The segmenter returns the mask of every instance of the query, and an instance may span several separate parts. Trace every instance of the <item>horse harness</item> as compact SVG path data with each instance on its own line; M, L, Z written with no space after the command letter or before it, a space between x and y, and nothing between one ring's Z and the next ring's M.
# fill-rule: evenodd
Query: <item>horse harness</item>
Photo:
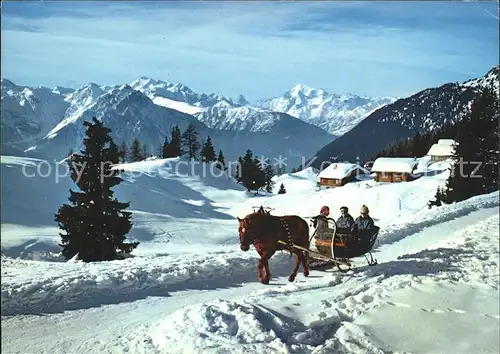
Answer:
M290 231L289 226L285 219L281 218L280 217L280 222L287 237L287 239L286 243L287 243L286 247L291 253L293 249L293 242Z

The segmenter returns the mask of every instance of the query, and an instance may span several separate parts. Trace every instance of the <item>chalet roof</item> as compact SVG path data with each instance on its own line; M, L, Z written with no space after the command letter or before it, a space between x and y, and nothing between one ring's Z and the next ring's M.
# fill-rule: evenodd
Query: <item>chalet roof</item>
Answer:
M381 157L376 159L370 172L384 172L407 173L412 173L414 169L418 164L418 161L414 158L389 157Z
M452 156L454 152L454 148L453 144L456 142L452 139L440 139L437 144L432 145L427 154L427 155L432 156Z
M364 168L357 164L351 163L333 163L319 173L318 177L321 178L338 179L342 179L349 175L353 170L359 169L364 174L370 174L370 172Z
M452 145L456 143L455 140L451 139L439 139L438 142L438 144L443 145Z

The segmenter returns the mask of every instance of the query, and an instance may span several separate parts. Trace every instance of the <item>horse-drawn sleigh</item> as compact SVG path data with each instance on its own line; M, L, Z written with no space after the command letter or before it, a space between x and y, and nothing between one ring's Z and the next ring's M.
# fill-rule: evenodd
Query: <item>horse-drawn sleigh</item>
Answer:
M377 264L370 253L378 236L379 227L374 226L369 233L365 232L354 234L349 231L338 228L334 220L328 217L328 227L321 230L316 229L312 236L309 236L309 226L304 219L296 215L275 216L270 214L270 208L262 207L241 219L238 216L239 228L240 248L244 251L248 251L252 243L261 258L258 262L258 278L261 283L268 284L271 277L268 261L277 250L287 250L296 256L296 260L294 268L288 279L293 283L301 264L303 269L303 275L308 277L310 268L315 269L334 265L342 272L348 271L353 265L351 259L356 257L365 256L369 266ZM316 250L310 249L310 243L314 237Z

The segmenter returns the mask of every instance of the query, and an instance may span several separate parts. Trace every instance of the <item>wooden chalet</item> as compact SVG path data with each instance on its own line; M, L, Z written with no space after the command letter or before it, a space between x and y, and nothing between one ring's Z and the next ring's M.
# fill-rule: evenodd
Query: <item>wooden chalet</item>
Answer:
M358 176L363 175L369 175L369 171L362 167L356 164L350 163L333 163L318 174L319 182L318 182L320 187L339 187L344 185L357 179Z
M430 157L432 161L442 161L447 159L452 158L455 151L455 147L454 146L456 142L452 139L439 139L437 144L432 145L427 154Z
M386 157L381 157L376 159L371 170L371 173L375 173L375 180L378 182L407 182L416 179L416 178L413 174L419 162L414 158Z

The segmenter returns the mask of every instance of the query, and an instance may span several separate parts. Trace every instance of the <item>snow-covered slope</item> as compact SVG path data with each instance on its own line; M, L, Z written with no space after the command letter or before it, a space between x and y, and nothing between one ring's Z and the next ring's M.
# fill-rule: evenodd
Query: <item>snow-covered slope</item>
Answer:
M203 178L203 165L196 166L196 176L178 160L154 160L124 165L126 182L117 188L117 197L130 200L134 223L131 237L141 241L132 258L122 261L85 264L74 262L47 261L46 255L38 252L39 261L33 261L35 244L55 245L59 238L55 227L41 223L43 208L54 212L60 200L46 198L52 195L67 198L69 183L56 183L55 177L23 176L23 165L32 164L24 170L34 174L39 161L2 156L2 345L5 352L96 353L128 352L139 353L257 352L261 353L294 352L300 353L429 352L463 353L499 351L498 234L498 192L430 210L425 206L438 186L442 186L448 174L447 170L406 183L358 182L330 190L315 191L315 171L311 169L275 178L287 187L287 194L270 196L249 196L227 176ZM354 260L358 267L345 275L330 270L312 271L308 279L299 274L294 284L286 281L294 263L287 253L278 253L269 261L273 277L268 286L256 282L257 253L252 249L246 253L239 250L236 217L249 213L252 206L261 204L275 208L273 215L298 214L305 218L316 214L322 205L329 205L335 218L341 205L347 205L355 217L360 204L367 204L381 230L374 254L380 264L365 268L363 258Z
M396 99L391 97L376 98L366 97L350 94L331 94L322 89L316 89L301 85L297 85L287 92L282 96L269 99L260 100L256 105L278 112L283 112L324 129L333 135L340 136L344 134L350 130L371 113L376 110L387 104L393 103Z

